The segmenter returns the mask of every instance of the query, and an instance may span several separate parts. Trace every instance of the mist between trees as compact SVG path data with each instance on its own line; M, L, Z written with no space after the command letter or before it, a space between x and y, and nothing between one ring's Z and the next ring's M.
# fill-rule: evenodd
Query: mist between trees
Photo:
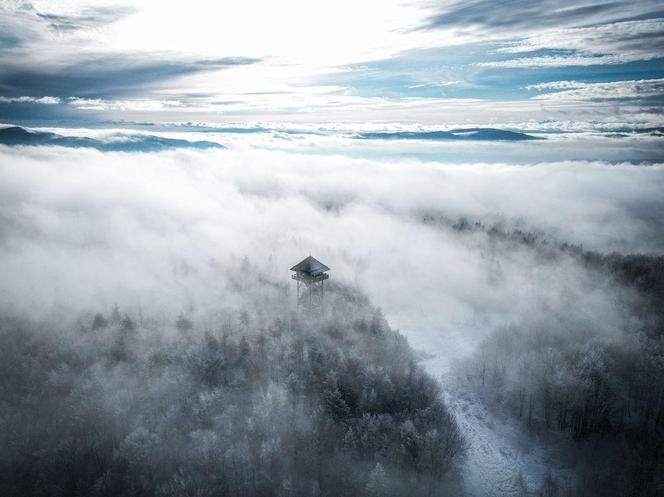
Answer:
M328 296L329 309L325 317L291 314L280 290L275 290L271 309L281 307L284 311L221 310L216 325L203 329L183 313L173 324L159 324L148 316L129 315L118 309L82 318L77 325L66 328L55 322L37 324L5 317L0 324L0 448L0 493L4 496L46 495L51 496L270 496L428 496L458 490L456 472L463 453L463 436L442 402L439 384L418 366L405 339L389 327L380 313L358 292L332 284Z
M523 443L555 447L561 460L572 472L572 479L560 479L553 475L546 477L537 493L546 496L658 496L664 487L664 309L664 257L637 255L601 254L573 246L552 244L537 236L517 230L509 232L494 227L487 230L502 243L524 245L549 257L573 257L590 270L609 276L617 290L612 304L625 316L617 330L614 323L594 323L583 316L584 309L571 303L567 310L534 314L528 319L496 330L480 343L470 358L457 361L449 378L460 391L475 392L503 419L518 421L523 432ZM462 232L487 231L480 223L461 222L455 226ZM533 491L520 481L521 495L531 495Z
M525 166L376 161L260 150L118 154L85 150L0 148L0 469L1 495L461 495L458 471L464 467L462 434L442 402L440 389L466 389L521 426L526 444L558 447L576 476L569 489L552 476L541 490L549 495L656 495L661 489L661 345L662 257L653 254L662 249L663 167L571 162ZM294 305L287 268L309 252L333 267L329 314L314 321L291 315ZM403 336L448 367L450 359L459 359L453 373L460 383L432 380L417 364ZM391 329L369 302L379 305L401 335Z

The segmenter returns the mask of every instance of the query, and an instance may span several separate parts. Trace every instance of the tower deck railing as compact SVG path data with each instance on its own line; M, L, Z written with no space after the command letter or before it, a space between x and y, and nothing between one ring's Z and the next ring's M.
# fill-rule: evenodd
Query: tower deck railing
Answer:
M304 273L298 273L291 275L291 278L295 280L300 281L304 283L314 283L321 282L328 279L330 275L323 273L316 275L311 275Z

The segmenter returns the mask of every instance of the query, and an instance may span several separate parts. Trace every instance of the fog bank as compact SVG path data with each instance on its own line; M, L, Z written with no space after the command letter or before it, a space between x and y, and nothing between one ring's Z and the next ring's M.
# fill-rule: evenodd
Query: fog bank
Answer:
M332 267L332 278L359 286L382 308L392 324L405 330L415 345L437 351L470 350L478 334L531 314L560 312L572 305L584 309L581 319L590 324L601 319L603 328L620 327L626 318L613 297L623 291L600 272L588 270L567 253L544 254L527 246L497 240L490 229L461 233L457 226L460 219L506 230L519 229L553 243L570 243L601 252L663 252L664 166L609 165L599 162L566 162L528 165L484 164L450 165L412 160L386 161L249 149L196 151L186 150L147 154L56 148L0 148L0 303L4 312L35 317L66 311L74 314L117 305L138 314L162 315L169 321L183 310L202 319L221 307L243 307L242 294L232 290L240 281L255 282L254 292L289 291L288 267L310 253Z

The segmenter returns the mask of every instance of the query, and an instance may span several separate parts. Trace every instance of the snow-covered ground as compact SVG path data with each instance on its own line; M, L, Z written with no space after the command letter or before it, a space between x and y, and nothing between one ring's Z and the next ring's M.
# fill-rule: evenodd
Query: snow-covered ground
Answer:
M497 497L523 495L524 490L532 492L539 488L547 474L551 474L564 485L569 484L572 475L555 460L555 454L541 445L528 440L518 426L491 413L474 393L466 392L457 392L446 390L445 399L449 408L456 418L467 442L467 457L463 471L464 487L469 494L475 497Z
M455 385L455 381L449 377L450 363L453 357L471 348L467 343L462 348L456 339L451 339L445 334L436 334L437 340L431 339L432 334L426 334L427 341L419 340L423 335L409 332L409 339L416 344L416 350L427 350L422 355L421 363L433 377L440 378L444 389L445 402L457 421L467 444L466 459L462 472L464 487L468 495L474 497L501 497L533 494L541 485L547 474L551 474L564 488L571 483L571 472L561 465L551 444L538 443L536 438L526 434L516 420L497 415L488 408L477 393Z

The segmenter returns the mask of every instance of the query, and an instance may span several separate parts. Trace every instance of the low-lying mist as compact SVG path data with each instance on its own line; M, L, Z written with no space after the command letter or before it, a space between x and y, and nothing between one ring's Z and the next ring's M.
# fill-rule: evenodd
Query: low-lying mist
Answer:
M452 418L442 405L434 381L416 366L410 349L383 319L403 333L435 377L451 371L469 388L480 390L477 370L498 350L515 365L518 357L559 357L562 364L577 365L578 351L628 342L632 333L652 337L662 322L657 300L662 294L662 258L664 243L664 166L572 161L527 164L449 164L412 160L353 158L343 154L311 155L242 146L223 150L178 150L156 153L109 152L51 147L0 147L0 301L4 338L27 363L14 368L28 373L36 357L50 357L36 382L51 377L68 396L87 385L96 393L89 400L101 419L128 423L159 414L144 406L178 398L182 390L195 397L200 420L190 431L208 439L220 423L203 399L209 389L241 388L250 372L239 350L259 363L250 396L272 396L250 404L254 410L270 405L283 417L294 353L302 349L307 367L293 371L292 381L307 382L319 347L333 375L323 373L302 387L307 402L295 407L305 433L326 433L330 454L349 446L360 462L347 494L385 495L386 481L417 481L417 474L427 474L416 491L429 496L443 475L454 475L462 463L463 444ZM309 254L329 265L334 299L328 323L301 323L294 316L295 290L287 269ZM137 477L151 475L141 492L158 483L162 495L180 495L211 483L201 480L200 467L183 469L180 477L158 474L154 459L163 446L196 450L189 439L166 443L161 437L148 452L144 470L132 465ZM305 478L288 465L276 468L246 495L260 495L278 477L282 495L314 495L340 475L324 477L310 467ZM513 370L492 358L493 380L502 382L491 402L523 411L518 383L519 373L547 375L536 366ZM149 446L153 431L137 432L134 424L112 431L101 466L110 465L118 450ZM85 495L112 495L122 470L115 467L101 484L93 467L87 474ZM265 427L277 424L283 440L261 443L300 447L295 431L259 414ZM134 395L136 390L150 390L122 415L113 414L114 395ZM205 351L210 347L228 360L202 392L196 389L216 356ZM421 385L423 404L389 407L402 391ZM44 404L27 404L36 420L52 407L66 417L72 414L54 397ZM359 429L383 433L383 449L352 441ZM254 474L232 473L244 454L228 455L226 470L238 487ZM356 361L367 361L361 377L389 377L349 387ZM529 427L552 424L549 411L529 416ZM407 464L403 451L411 429L419 441ZM237 411L222 411L231 424L243 418L244 392ZM270 458L247 465L259 472L275 462ZM304 413L321 408L315 430ZM282 351L263 355L260 343ZM410 365L390 370L393 359ZM147 424L168 431L168 422ZM167 461L178 475L178 458ZM401 478L384 468L402 468ZM199 495L219 490L219 481ZM318 463L333 464L326 454ZM456 479L445 476L448 489ZM95 429L84 424L86 437ZM537 400L541 391L526 392ZM227 366L235 369L221 379Z
M113 305L176 314L185 308L203 314L219 305L232 305L238 296L229 290L228 271L248 259L258 272L246 277L282 283L288 281L288 267L310 253L332 266L334 279L359 285L401 327L420 328L485 319L509 319L533 305L557 305L553 300L582 298L601 316L612 315L608 299L592 297L612 289L594 275L589 275L570 258L541 258L526 248L500 246L486 232L460 236L452 225L460 219L542 234L553 241L577 244L603 252L661 252L664 174L662 166L605 165L600 163L566 163L523 166L469 164L462 166L413 162L380 162L335 156L324 157L260 151L178 151L155 154L106 153L58 148L3 148L0 152L2 305L9 310L33 316L62 307L76 312Z

